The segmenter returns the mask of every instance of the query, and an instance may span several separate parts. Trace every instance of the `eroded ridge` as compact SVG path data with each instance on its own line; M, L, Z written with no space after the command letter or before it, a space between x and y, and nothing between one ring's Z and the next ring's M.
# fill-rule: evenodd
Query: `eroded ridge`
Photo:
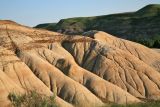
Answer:
M79 35L72 36L64 35L54 32L50 32L45 30L35 29L24 26L8 21L0 21L0 81L1 79L0 93L2 100L0 104L5 105L9 105L10 103L7 98L7 95L14 90L19 93L24 93L29 90L35 90L39 93L48 95L48 96L52 95L56 92L57 95L56 100L58 105L62 107L70 107L74 106L83 107L88 107L101 106L108 102L112 102L121 104L142 102L141 99L152 99L156 100L160 98L160 84L159 63L160 55L151 49L135 43L117 38L103 32L97 32L83 36ZM152 58L151 62L148 62L148 58ZM143 51L138 51L143 49ZM154 55L156 59L153 58Z

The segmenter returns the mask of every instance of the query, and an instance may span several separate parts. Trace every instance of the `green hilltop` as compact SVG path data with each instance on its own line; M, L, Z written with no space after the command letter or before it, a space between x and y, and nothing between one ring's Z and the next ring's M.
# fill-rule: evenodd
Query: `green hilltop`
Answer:
M99 16L89 17L80 17L64 19L60 20L57 24L53 23L55 24L49 23L51 24L43 24L42 28L40 25L39 25L35 27L47 29L52 31L56 31L67 34L81 34L84 32L91 30L97 30L104 31L118 37L134 41L138 42L147 46L150 47L160 48L160 4L150 4L135 12L130 12L115 14Z

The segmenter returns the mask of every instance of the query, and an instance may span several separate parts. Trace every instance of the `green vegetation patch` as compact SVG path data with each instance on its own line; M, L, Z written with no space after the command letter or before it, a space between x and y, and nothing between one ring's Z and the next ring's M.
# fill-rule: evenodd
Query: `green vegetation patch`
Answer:
M21 95L19 95L14 93L10 93L8 97L14 107L58 107L55 102L55 96L48 96L42 95L34 91L32 91L25 94Z

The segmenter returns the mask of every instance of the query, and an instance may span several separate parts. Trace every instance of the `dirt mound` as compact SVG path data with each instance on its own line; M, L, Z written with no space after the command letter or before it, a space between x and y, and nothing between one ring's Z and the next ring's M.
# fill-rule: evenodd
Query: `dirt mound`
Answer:
M103 32L85 33L89 37L79 36L72 36L62 35L58 33L35 29L11 23L4 23L0 21L0 31L0 77L1 81L0 92L1 98L0 105L11 105L7 97L10 92L14 91L18 93L24 93L28 90L35 90L39 93L45 94L49 96L52 95L56 91L57 96L56 98L57 104L63 107L69 107L73 106L86 107L101 106L105 103L112 102L121 104L142 102L140 99L154 99L156 100L160 98L160 75L158 71L160 71L159 64L160 66L160 55L156 52L139 44L117 38Z

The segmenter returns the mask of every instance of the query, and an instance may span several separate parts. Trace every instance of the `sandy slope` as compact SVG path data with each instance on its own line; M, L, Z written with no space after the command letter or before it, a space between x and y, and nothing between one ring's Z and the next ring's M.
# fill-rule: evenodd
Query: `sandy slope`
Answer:
M26 90L35 90L40 93L48 95L52 95L54 90L58 91L56 101L62 107L69 107L74 106L85 107L101 105L108 102L113 102L123 104L141 102L140 98L154 99L156 100L160 98L160 55L156 52L148 48L133 42L117 38L106 33L102 32L86 33L85 36L72 36L62 35L58 33L35 29L23 26L10 21L0 21L0 85L0 105L4 106L11 105L7 98L8 94L14 90L15 92L23 94Z

